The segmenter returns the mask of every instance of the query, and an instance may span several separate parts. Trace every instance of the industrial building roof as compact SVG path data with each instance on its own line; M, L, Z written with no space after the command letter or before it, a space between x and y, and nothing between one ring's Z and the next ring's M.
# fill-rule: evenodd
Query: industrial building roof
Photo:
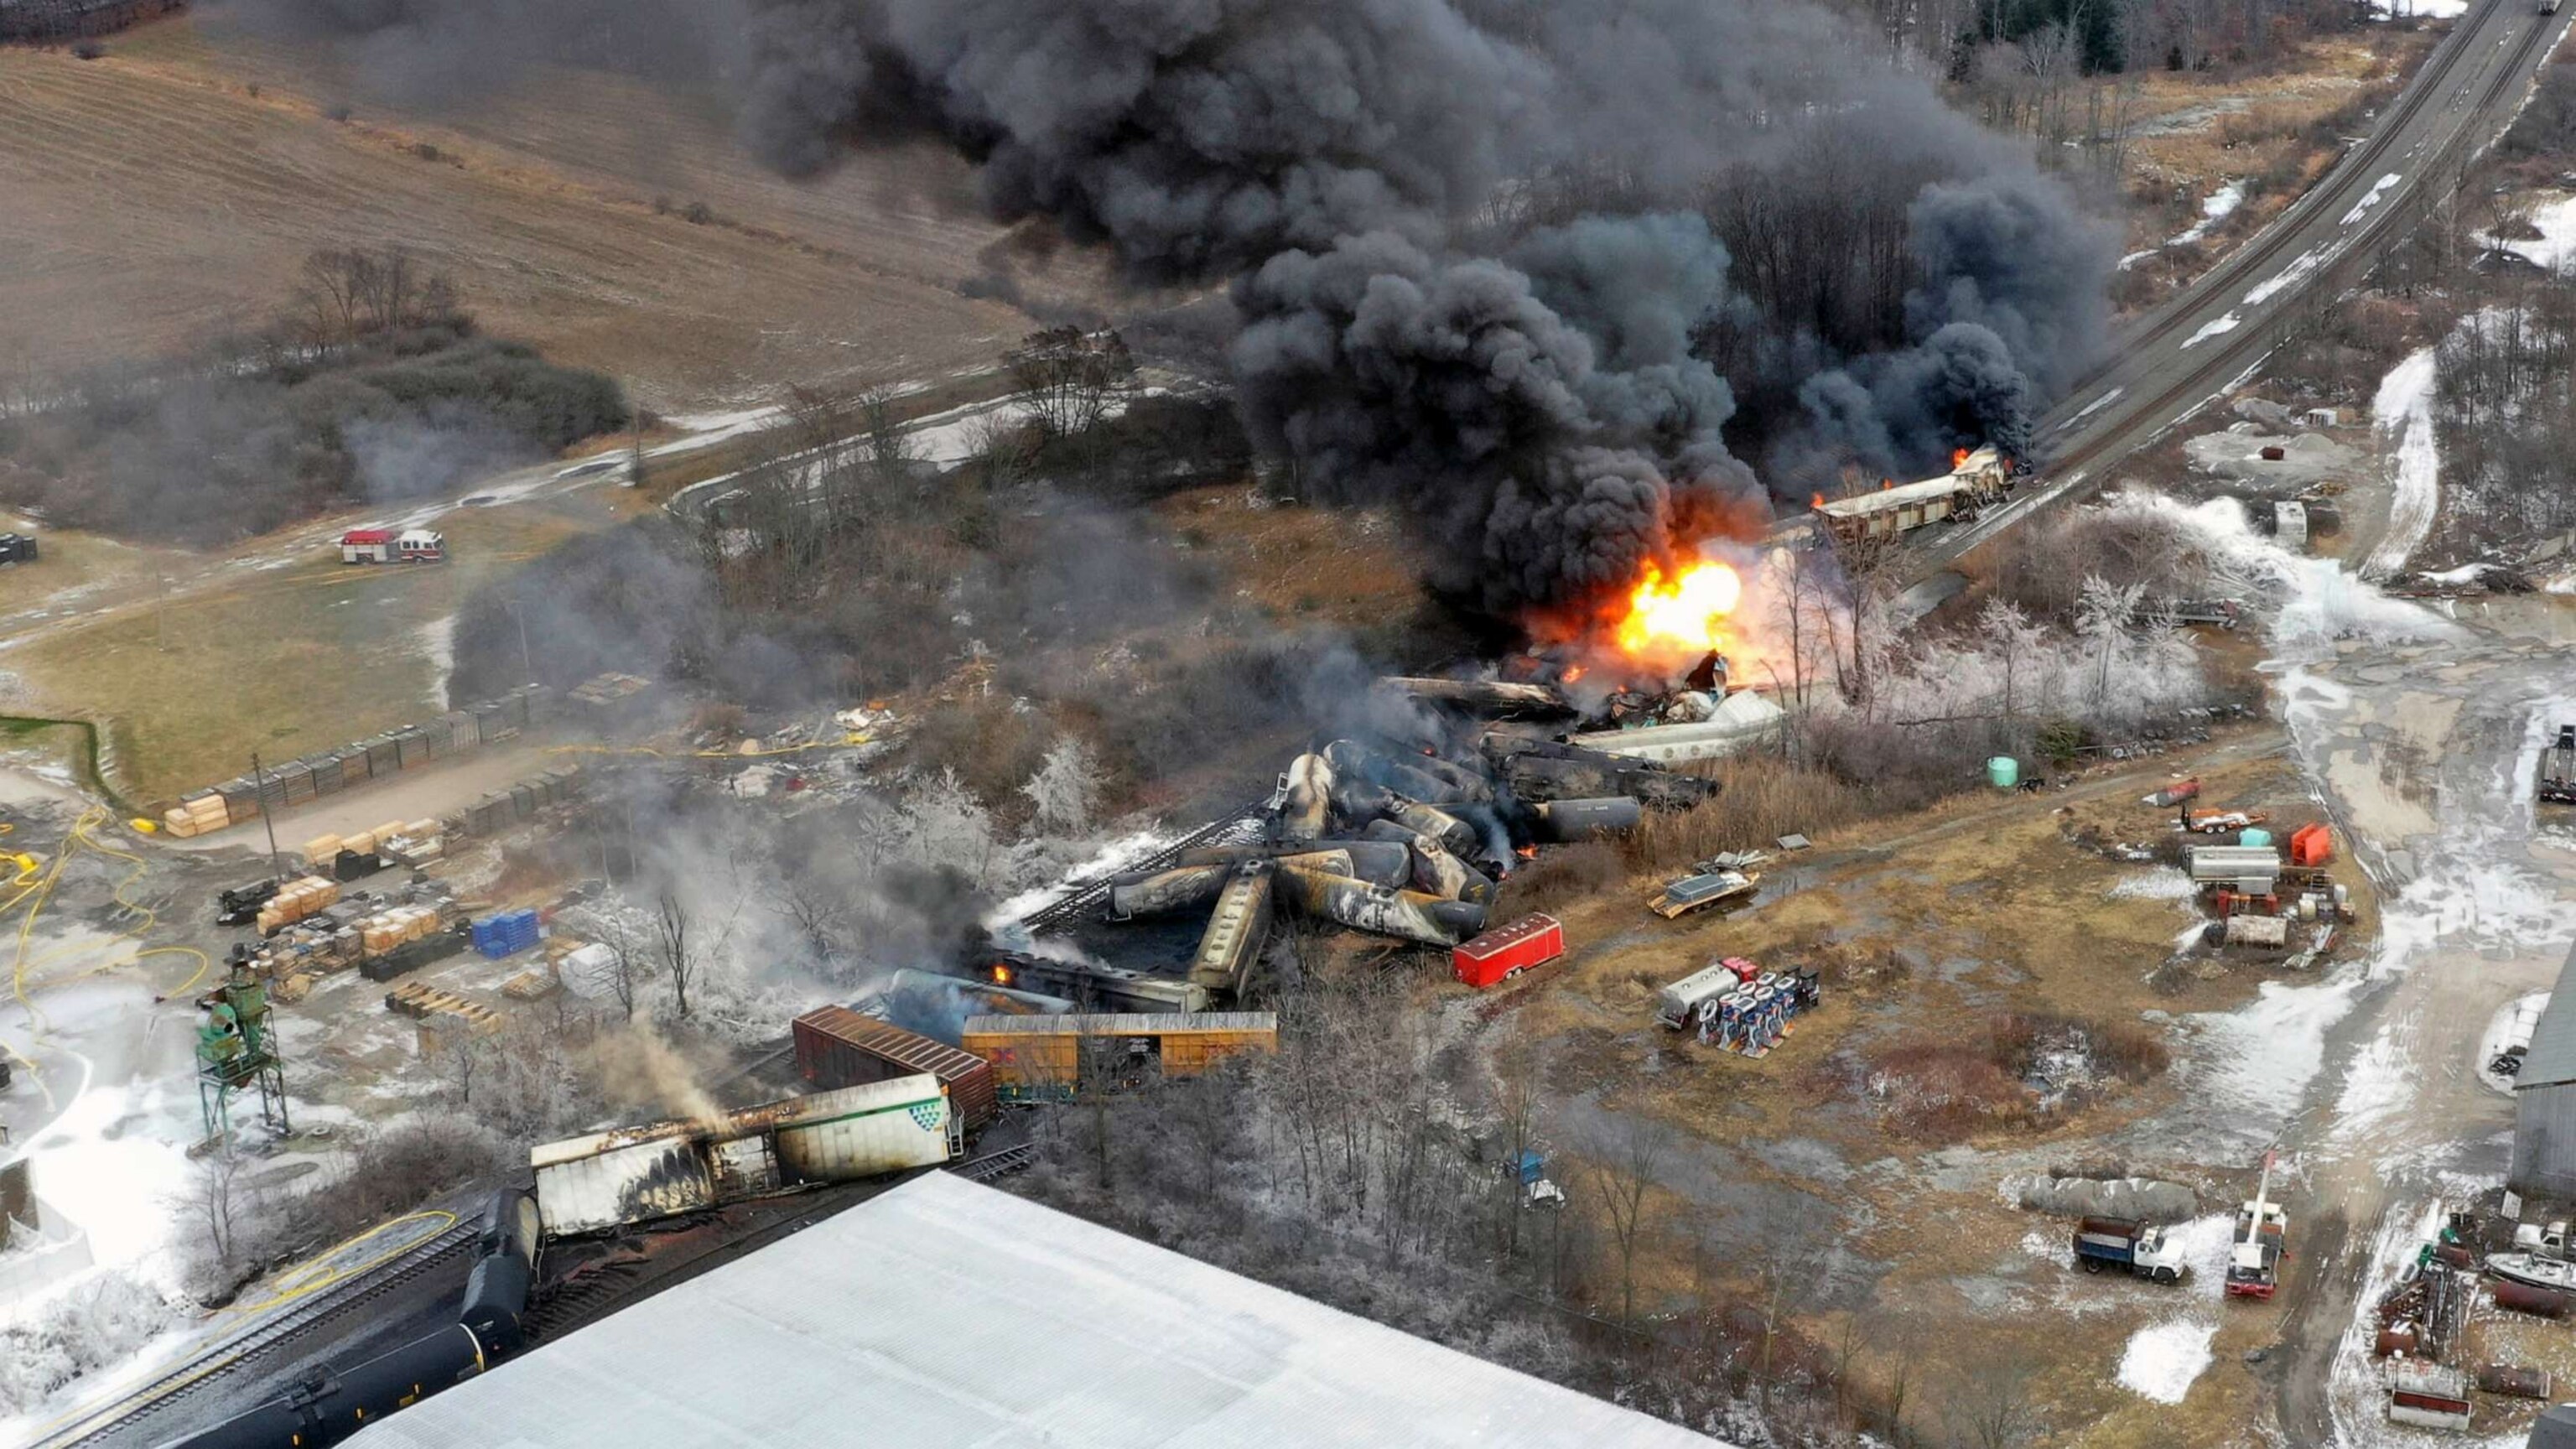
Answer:
M2516 1090L2576 1083L2576 988L2576 954L2573 949L2534 1028L2533 1035L2520 1072L2514 1078Z
M1713 1441L1646 1416L1412 1337L947 1173L933 1172L648 1299L377 1423L349 1441L360 1449L502 1449L611 1444L656 1446L901 1445L908 1449L1181 1445L1212 1449L1362 1446L1635 1449L1711 1449Z

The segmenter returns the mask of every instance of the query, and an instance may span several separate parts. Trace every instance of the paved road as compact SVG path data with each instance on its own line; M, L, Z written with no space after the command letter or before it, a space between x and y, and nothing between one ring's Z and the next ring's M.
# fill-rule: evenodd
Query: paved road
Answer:
M2499 137L2523 103L2540 68L2576 13L2540 16L2531 0L2478 0L2359 143L2305 197L2184 292L2122 331L2109 362L2039 422L2044 484L1970 525L1927 540L1916 549L1916 575L1936 574L1976 547L2034 514L2081 499L2114 477L2117 466L2261 364L2283 327L2319 289L2347 286L2405 231L2410 203L2441 194L2469 158Z

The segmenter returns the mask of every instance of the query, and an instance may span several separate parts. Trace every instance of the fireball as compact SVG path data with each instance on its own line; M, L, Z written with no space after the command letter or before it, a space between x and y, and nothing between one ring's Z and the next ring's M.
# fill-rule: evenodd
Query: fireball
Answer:
M1623 651L1633 656L1658 651L1705 653L1722 647L1724 619L1736 609L1742 597L1742 582L1734 569L1719 562L1694 563L1668 578L1660 568L1651 564L1630 597L1630 610L1617 628L1617 643Z

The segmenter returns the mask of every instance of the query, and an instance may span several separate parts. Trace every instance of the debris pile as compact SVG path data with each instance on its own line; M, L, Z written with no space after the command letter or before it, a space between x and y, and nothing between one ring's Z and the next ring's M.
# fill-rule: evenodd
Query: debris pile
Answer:
M1590 839L1634 829L1648 809L1684 809L1716 796L1718 785L1642 761L1566 743L1524 726L1493 725L1450 753L1337 739L1292 760L1262 814L1259 840L1186 849L1158 867L1111 877L1103 899L1105 919L1122 922L1206 908L1209 921L1186 970L1187 983L1213 995L1239 996L1282 911L1424 946L1454 948L1485 931L1500 879L1540 845ZM1403 679L1388 681L1397 694L1493 709L1534 711L1561 698L1551 686Z

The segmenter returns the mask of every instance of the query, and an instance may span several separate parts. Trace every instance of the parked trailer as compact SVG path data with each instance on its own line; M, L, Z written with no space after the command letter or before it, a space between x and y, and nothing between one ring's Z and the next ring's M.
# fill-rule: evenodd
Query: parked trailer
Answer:
M1665 987L1659 992L1654 1019L1660 1024L1674 1030L1686 1029L1692 1025L1701 1006L1740 989L1745 980L1731 959L1713 964Z
M880 1082L898 1076L928 1073L945 1085L964 1131L977 1132L998 1114L998 1096L990 1063L970 1053L841 1006L829 1006L802 1015L792 1022L794 1057L800 1077L810 1085L827 1090Z
M1481 990L1532 968L1560 959L1565 953L1562 925L1554 918L1544 914L1533 914L1475 937L1453 950L1453 972L1458 981Z
M2223 885L2251 894L2267 894L2282 872L2280 850L2268 847L2222 846L2188 846L2185 851L2187 871L2194 882L2201 885Z
M1074 1098L1087 1080L1115 1087L1141 1086L1156 1077L1191 1077L1236 1054L1277 1051L1277 1015L1269 1012L982 1016L967 1019L960 1039L964 1049L990 1061L1004 1101L1062 1101Z

